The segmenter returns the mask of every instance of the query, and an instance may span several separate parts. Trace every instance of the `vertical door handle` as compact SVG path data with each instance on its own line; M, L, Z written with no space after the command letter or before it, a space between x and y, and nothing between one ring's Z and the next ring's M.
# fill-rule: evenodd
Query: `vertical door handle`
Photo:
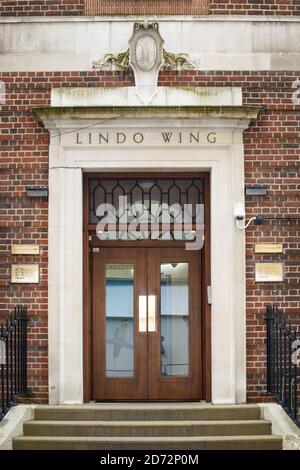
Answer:
M155 332L156 330L156 295L148 295L148 332Z
M147 296L145 295L139 295L139 332L146 332L147 330Z

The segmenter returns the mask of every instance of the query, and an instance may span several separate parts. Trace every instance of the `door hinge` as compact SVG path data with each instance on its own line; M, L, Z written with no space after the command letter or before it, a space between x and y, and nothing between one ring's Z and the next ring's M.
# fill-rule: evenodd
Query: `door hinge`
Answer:
M93 253L99 253L100 252L100 248L98 247L93 247L92 250Z
M209 305L213 304L212 303L212 286L210 285L208 286L207 287L207 300Z

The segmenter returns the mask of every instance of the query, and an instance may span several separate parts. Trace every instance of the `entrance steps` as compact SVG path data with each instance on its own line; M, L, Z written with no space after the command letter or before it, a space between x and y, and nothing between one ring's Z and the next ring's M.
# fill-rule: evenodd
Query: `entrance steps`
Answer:
M20 450L179 450L282 450L282 438L271 435L271 422L261 419L259 405L233 405L227 406L196 403L158 403L110 404L90 404L79 406L37 406L35 412L35 420L24 423L24 436L13 439L13 450Z

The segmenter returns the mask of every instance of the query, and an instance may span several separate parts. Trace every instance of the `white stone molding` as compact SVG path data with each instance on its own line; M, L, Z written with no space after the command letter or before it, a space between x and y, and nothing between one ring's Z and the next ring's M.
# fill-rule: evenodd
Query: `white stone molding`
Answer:
M238 87L157 87L157 94L153 99L151 104L154 106L233 106L242 105L242 90ZM135 92L135 87L63 87L61 88L52 88L51 93L51 106L55 107L72 106L112 106L141 106L140 101Z
M300 36L300 18L292 17L263 16L257 17L235 17L227 16L181 17L158 17L154 19L160 23L160 32L165 42L165 49L171 53L183 52L189 55L190 59L199 63L201 70L208 71L272 70L285 71L291 70L300 71L300 54L299 50ZM105 17L57 18L0 18L0 72L35 71L91 71L91 64L107 53L117 54L121 51L126 51L128 47L128 39L131 35L133 24L139 18L122 17ZM150 21L154 18L148 17Z
M82 403L83 390L82 369L83 329L83 320L82 316L83 308L83 298L82 229L82 168L55 168L49 167L49 272L48 276L49 302L49 318L48 322L49 330L49 396L50 403ZM55 142L51 147L51 155L53 155L53 148L59 149Z
M211 175L211 226L212 332L212 402L216 404L242 403L246 400L245 301L245 234L235 227L233 216L234 203L244 201L244 172L243 131L257 115L258 108L232 107L219 108L137 108L118 114L119 110L110 108L52 108L34 111L50 132L49 235L49 354L50 365L49 390L51 403L83 403L82 338L82 171L162 171L209 171ZM181 146L175 141L168 144L162 142L161 131L179 133L199 132L199 143L190 143L187 138ZM113 137L105 146L97 141L100 132L107 132ZM114 135L119 131L129 137L122 146L114 142ZM137 144L131 139L135 131L144 135L144 143ZM211 133L215 133L215 139L206 139Z

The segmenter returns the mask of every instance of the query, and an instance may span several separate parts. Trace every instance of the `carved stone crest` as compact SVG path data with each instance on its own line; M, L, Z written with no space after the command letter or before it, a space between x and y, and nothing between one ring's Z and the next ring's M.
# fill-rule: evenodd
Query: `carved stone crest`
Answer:
M151 102L157 91L158 74L163 62L163 46L164 42L159 33L158 24L156 23L135 23L133 34L129 41L129 64L133 69L135 78L136 94L146 106Z
M151 22L146 21L139 23L135 23L133 33L129 41L129 48L124 52L116 54L106 54L103 59L93 62L93 68L101 70L125 70L132 68L135 79L136 94L144 105L150 104L157 92L157 88L158 76L160 69L171 70L188 70L199 69L199 64L195 61L190 60L188 54L182 53L176 54L168 52L163 48L164 42L159 32L159 26L157 22Z

